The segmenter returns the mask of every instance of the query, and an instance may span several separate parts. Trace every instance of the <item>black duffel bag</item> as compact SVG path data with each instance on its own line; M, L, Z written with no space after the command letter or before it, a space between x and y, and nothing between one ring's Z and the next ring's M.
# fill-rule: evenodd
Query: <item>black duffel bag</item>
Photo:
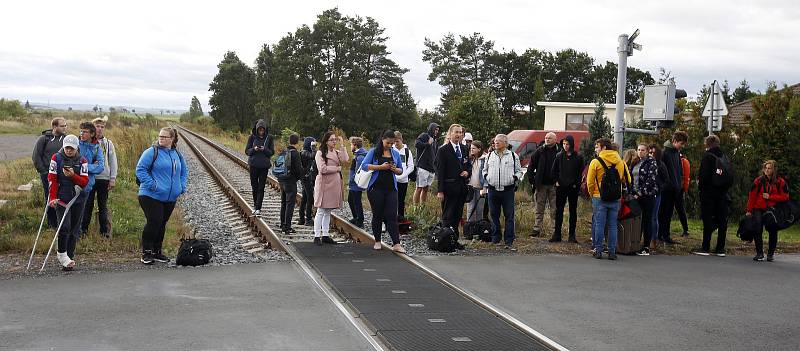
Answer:
M762 222L767 229L774 230L782 230L788 228L800 219L800 207L796 201L786 201L777 203L775 206L767 208L762 215Z
M752 242L755 236L762 234L762 228L759 217L756 215L749 216L744 216L740 219L738 228L737 232L737 236L743 241L748 242Z
M431 227L430 227L426 236L428 247L431 250L448 253L456 250L457 244L457 240L455 232L453 228L444 226L440 223L439 223Z
M208 240L202 239L182 239L181 244L176 259L176 264L184 266L195 266L207 264L213 256L212 244Z

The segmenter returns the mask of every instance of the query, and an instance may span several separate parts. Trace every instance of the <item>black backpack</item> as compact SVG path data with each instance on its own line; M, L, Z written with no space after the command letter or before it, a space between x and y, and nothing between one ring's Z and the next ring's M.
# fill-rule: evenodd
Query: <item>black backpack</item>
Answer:
M212 244L208 240L202 239L182 239L181 244L176 259L176 264L184 266L195 266L207 264L213 256Z
M490 221L485 218L480 219L475 221L467 221L464 225L464 238L468 240L472 240L476 237L480 240L486 242L491 242L492 225ZM477 201L479 202L486 199L482 197ZM470 215L466 218L471 218L474 213L470 213ZM473 212L478 208L477 204L473 209Z
M597 159L605 170L605 171L602 177L599 189L601 201L618 201L622 196L622 186L619 173L615 166L617 164L613 164L609 168L599 156Z
M430 250L447 253L455 251L457 242L455 231L450 227L446 227L439 223L429 228L427 235L427 243Z
M712 182L714 186L727 189L733 185L734 181L735 173L730 162L726 156L719 157L713 154L710 154L715 157L715 170L712 176Z

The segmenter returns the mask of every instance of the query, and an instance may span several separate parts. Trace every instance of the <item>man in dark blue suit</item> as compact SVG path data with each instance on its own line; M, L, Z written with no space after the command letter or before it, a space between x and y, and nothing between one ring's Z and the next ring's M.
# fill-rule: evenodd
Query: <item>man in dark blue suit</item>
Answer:
M467 194L467 182L471 175L471 167L466 146L461 144L464 134L464 128L458 124L452 124L448 130L449 142L439 147L436 157L436 176L438 180L438 188L437 197L442 203L442 224L453 228L457 236L459 232L459 223L463 213L463 209ZM463 245L458 245L459 249L463 249Z

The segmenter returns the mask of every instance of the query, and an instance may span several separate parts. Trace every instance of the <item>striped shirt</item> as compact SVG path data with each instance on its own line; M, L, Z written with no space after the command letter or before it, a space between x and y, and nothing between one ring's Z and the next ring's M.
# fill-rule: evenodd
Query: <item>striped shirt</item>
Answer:
M516 181L522 178L522 171L519 159L512 151L506 149L499 156L496 151L489 154L486 158L483 172L487 187L492 187L498 191L504 191L505 187L514 186Z

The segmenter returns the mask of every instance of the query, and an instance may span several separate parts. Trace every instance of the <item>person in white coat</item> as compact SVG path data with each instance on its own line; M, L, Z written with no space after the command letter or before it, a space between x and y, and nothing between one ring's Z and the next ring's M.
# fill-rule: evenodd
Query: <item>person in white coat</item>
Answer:
M395 143L393 147L400 155L403 162L403 170L402 174L397 176L398 198L398 218L401 222L405 220L405 201L410 175L415 170L414 157L407 145L403 143L403 139L402 135L399 131L395 131Z

